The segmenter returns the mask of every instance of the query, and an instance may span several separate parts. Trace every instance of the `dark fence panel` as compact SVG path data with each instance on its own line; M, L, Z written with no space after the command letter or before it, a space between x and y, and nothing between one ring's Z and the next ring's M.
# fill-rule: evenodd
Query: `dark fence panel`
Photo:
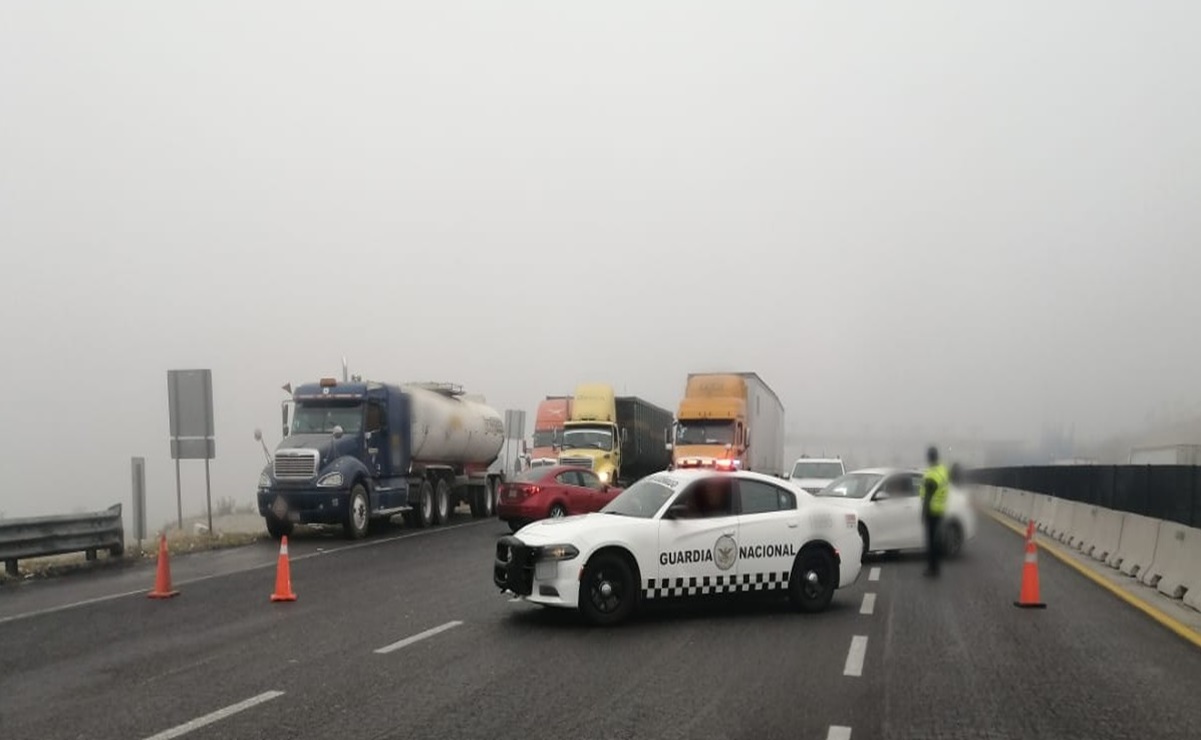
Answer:
M1029 466L975 469L967 472L967 480L977 483L1028 491L1055 496L1063 499L1161 519L1201 528L1201 466L1174 465L1063 465L1059 466Z

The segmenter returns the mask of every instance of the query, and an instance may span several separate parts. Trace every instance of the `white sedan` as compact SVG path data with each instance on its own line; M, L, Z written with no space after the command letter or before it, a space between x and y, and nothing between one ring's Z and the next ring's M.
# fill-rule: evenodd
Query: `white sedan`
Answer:
M815 495L819 498L853 511L859 516L859 530L863 543L863 552L925 549L925 531L921 513L922 507L920 493L924 473L912 470L889 468L877 468L851 472L836 479ZM942 524L943 553L950 558L958 555L966 541L974 537L976 530L975 512L967 496L952 486Z
M856 515L767 476L748 472L716 472L712 470L679 470L650 475L633 484L597 513L538 521L497 542L493 582L503 591L544 606L576 608L593 624L612 624L627 618L641 601L745 592L773 591L787 596L798 610L814 612L827 608L835 590L855 583L861 568L861 546Z

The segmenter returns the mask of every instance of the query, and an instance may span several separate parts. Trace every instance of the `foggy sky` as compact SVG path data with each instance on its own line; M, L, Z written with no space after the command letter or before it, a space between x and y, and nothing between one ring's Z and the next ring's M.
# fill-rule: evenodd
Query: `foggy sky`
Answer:
M218 408L214 493L250 501L263 459L252 429L278 439L279 385L339 373L340 356L374 380L455 380L500 407L532 409L538 398L596 380L674 409L689 371L757 370L783 397L789 428L978 427L985 435L1035 437L1043 423L1075 423L1078 435L1101 434L1142 420L1148 409L1198 403L1201 198L1201 49L1195 41L1201 8L1196 2L1080 2L1049 3L699 3L153 3L0 3L0 510L14 517L129 500L129 456L146 456L154 526L175 512L167 442L166 370L212 367ZM186 510L202 506L201 464L187 464Z

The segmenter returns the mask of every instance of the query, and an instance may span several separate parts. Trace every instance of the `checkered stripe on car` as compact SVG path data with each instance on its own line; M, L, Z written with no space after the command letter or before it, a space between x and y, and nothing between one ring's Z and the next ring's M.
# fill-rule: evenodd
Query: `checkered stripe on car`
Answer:
M646 580L642 589L642 596L647 599L776 590L786 589L791 575L787 572L759 572L730 575L679 577Z

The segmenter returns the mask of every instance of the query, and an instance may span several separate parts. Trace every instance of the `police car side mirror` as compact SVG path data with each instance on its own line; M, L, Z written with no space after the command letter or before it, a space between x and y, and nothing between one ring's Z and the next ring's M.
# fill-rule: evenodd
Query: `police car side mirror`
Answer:
M885 491L880 491L875 494L873 498L874 501L884 501L889 499L890 495Z

